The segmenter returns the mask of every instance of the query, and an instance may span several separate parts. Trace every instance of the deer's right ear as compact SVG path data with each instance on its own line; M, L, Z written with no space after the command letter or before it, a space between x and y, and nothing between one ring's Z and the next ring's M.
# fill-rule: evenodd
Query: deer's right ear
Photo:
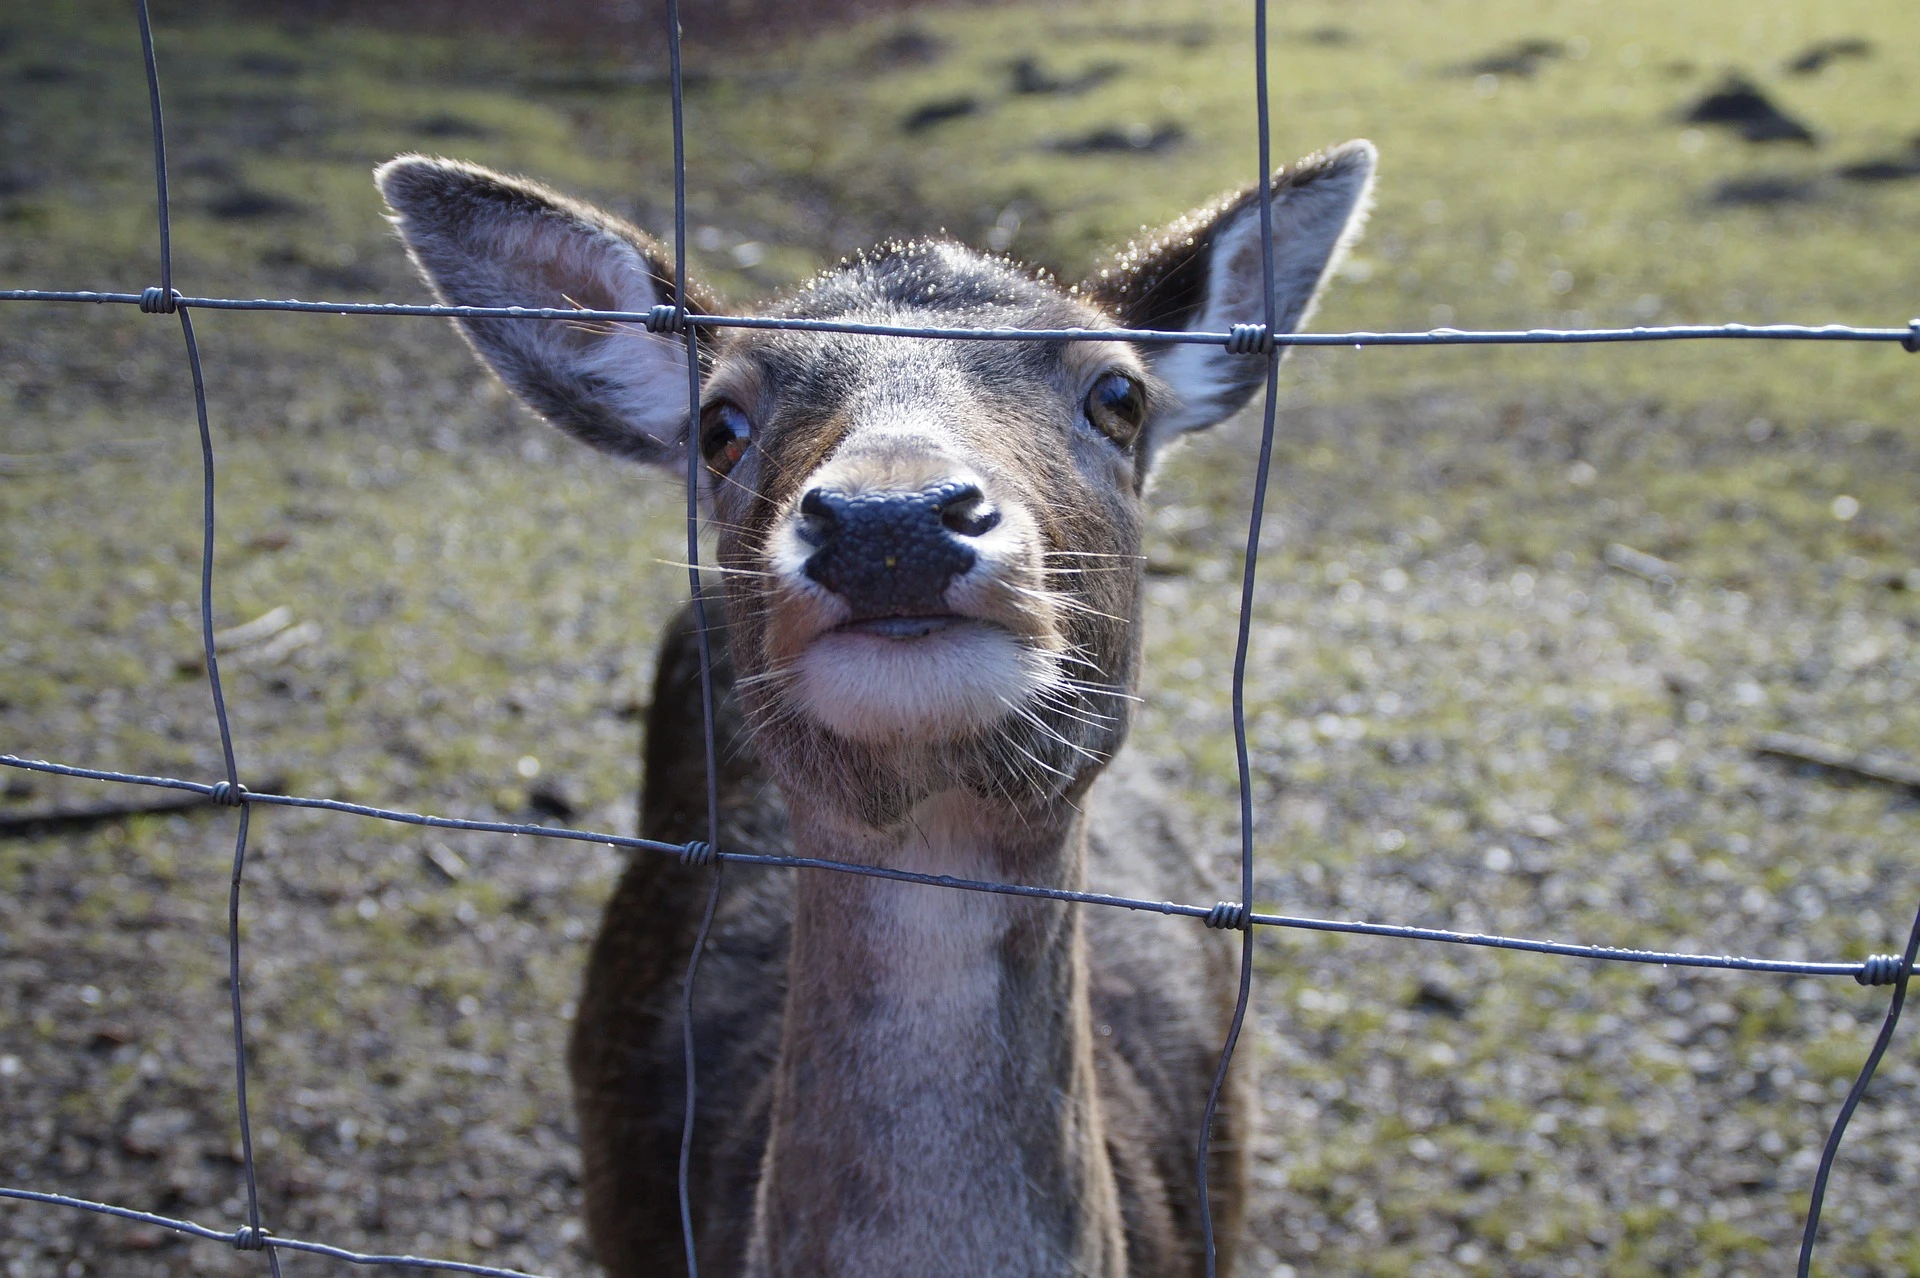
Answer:
M658 243L618 219L534 183L459 162L408 154L379 167L374 177L417 269L445 304L493 307L520 306L644 312L673 300L672 268ZM541 319L462 319L455 321L478 355L530 406L563 431L600 450L631 459L674 467L689 434L685 340L649 332L639 324L593 324ZM694 312L713 311L709 300L689 287L687 305Z
M1079 292L1108 309L1129 328L1225 332L1236 325L1263 323L1267 313L1258 190L1253 187L1196 210L1152 236L1123 250L1112 263L1079 286ZM1307 320L1327 278L1365 226L1377 156L1370 142L1356 140L1304 159L1273 174L1270 184L1273 239L1273 315L1277 334L1292 334ZM1148 350L1148 363L1173 391L1176 403L1146 424L1146 445L1151 449L1180 434L1213 425L1242 408L1265 382L1267 359L1229 354L1221 347L1173 344Z

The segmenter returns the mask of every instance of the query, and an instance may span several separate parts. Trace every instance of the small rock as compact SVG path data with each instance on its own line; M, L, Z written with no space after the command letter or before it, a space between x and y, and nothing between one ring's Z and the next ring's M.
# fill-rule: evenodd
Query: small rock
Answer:
M1667 592L1671 592L1681 575L1679 566L1651 554L1620 543L1610 543L1603 549L1602 560L1607 566L1647 581Z
M93 1031L88 1046L97 1051L109 1051L114 1048L136 1041L135 1031L125 1025L114 1023L108 1023L96 1027Z
M578 803L556 783L544 783L529 790L527 806L535 815L565 822L573 819L579 811Z
M1537 813L1525 817L1521 824L1525 832L1535 838L1543 840L1553 840L1562 837L1567 831L1567 826L1557 818L1547 813Z
M122 1251L142 1252L156 1250L179 1240L181 1235L157 1225L136 1222L121 1231L119 1245Z
M1790 74L1809 75L1817 73L1830 63L1845 58L1865 59L1872 55L1873 47L1870 41L1857 37L1844 37L1815 42L1785 64L1785 68Z
M1109 153L1152 154L1172 148L1185 140L1185 130L1177 124L1164 123L1156 127L1139 124L1101 128L1075 138L1061 140L1052 144L1050 149L1067 155L1083 155Z
M134 1116L121 1139L121 1147L128 1153L137 1157L154 1158L171 1148L177 1147L194 1124L194 1116L184 1109L162 1109Z
M1697 101L1682 117L1685 123L1719 125L1732 128L1749 142L1793 141L1811 145L1816 141L1813 131L1778 108L1754 83L1737 74L1728 77L1720 86Z
M1837 171L1840 177L1849 181L1870 182L1898 181L1920 178L1920 135L1909 141L1908 150L1903 154L1870 160L1842 167Z
M215 632L214 643L217 652L224 653L268 640L286 630L293 622L291 610L282 604L245 623Z
M249 73L283 79L298 75L304 70L303 64L293 58L269 52L261 51L244 54L235 59L235 66Z
M980 101L972 95L962 95L928 102L909 113L902 122L902 129L909 133L922 132L944 122L974 114L980 110Z
M1519 41L1508 47L1495 50L1479 58L1452 68L1453 74L1471 76L1487 74L1516 76L1522 78L1531 78L1538 70L1542 62L1566 57L1566 47L1558 41L1537 38Z
M1071 95L1085 92L1113 78L1124 69L1121 64L1113 62L1094 63L1076 76L1062 77L1049 73L1035 56L1023 56L1011 63L1012 91L1019 95Z
M936 35L917 25L906 25L882 37L868 48L867 61L883 66L927 65L936 62L945 51L946 43Z
M1816 181L1789 175L1756 175L1725 179L1715 187L1709 197L1711 203L1725 207L1766 206L1810 201L1818 198L1821 189Z
M240 188L228 192L209 201L206 207L208 213L221 220L242 221L291 216L300 212L299 206L278 196L247 188Z
M422 856L429 866L449 882L458 881L466 875L467 867L463 859L452 849L441 843L431 841L422 848Z
M485 138L491 135L491 130L471 121L446 113L438 113L419 121L416 127L423 135L436 138L475 139Z
M1439 1014L1451 1019L1461 1019L1468 1006L1462 997L1440 982L1429 979L1421 982L1410 1006L1417 1011Z

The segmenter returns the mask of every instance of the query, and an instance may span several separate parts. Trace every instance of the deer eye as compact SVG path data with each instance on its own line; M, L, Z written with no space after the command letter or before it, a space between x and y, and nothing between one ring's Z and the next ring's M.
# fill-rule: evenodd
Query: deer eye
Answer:
M1122 447L1130 447L1137 437L1143 424L1146 408L1145 393L1137 380L1123 372L1112 371L1103 375L1094 383L1085 400L1084 409L1087 419L1096 429Z
M732 403L721 401L708 406L701 414L700 445L703 458L716 477L723 478L732 470L746 450L751 438L752 429L750 420L744 412Z

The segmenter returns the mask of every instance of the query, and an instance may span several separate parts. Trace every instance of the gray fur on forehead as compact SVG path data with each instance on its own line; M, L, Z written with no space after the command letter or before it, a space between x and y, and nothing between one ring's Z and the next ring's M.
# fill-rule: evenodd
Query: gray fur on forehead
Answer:
M785 317L871 319L876 322L921 313L929 323L1057 328L1110 323L1104 314L1070 298L1042 273L981 254L949 240L887 241L814 278L797 292L768 309L768 314Z
M777 317L948 327L1100 328L1113 322L1104 313L1065 294L1043 275L946 240L884 243L825 272L764 312ZM939 371L958 372L983 388L1004 387L1045 378L1058 368L1064 342L932 341L890 336L797 332L756 332L744 337L755 361L790 400L819 410L840 402L860 386L883 382L902 390Z

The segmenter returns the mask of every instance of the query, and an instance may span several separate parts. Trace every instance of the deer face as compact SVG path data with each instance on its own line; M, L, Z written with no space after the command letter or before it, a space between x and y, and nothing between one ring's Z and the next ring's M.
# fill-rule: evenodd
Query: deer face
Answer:
M705 390L700 431L731 605L732 648L750 715L788 751L889 773L939 771L1007 789L1057 788L1118 747L1132 674L1142 478L1141 425L1164 389L1128 344L939 342L890 337L754 332L723 346ZM818 281L775 312L801 317L937 325L1108 326L1110 318L1007 266L942 243L888 248Z
M471 344L529 404L574 436L610 452L683 470L688 444L700 451L705 501L718 530L737 688L774 775L870 824L886 824L928 793L958 785L1023 808L1081 789L1123 740L1137 668L1142 495L1153 460L1170 439L1236 412L1265 379L1265 361L1206 347L1148 348L1125 342L954 341L773 330L708 330L699 417L688 421L683 344L633 327L587 330L548 321L461 321ZM769 310L771 316L952 327L1211 329L1264 319L1256 192L1193 213L1073 291L950 242L891 244L827 272ZM449 303L645 310L672 298L666 255L644 234L542 188L453 162L401 157L377 177L420 270ZM1274 180L1276 317L1285 332L1303 320L1335 256L1359 232L1371 176L1372 149L1359 142L1282 171ZM713 304L690 289L695 314Z

